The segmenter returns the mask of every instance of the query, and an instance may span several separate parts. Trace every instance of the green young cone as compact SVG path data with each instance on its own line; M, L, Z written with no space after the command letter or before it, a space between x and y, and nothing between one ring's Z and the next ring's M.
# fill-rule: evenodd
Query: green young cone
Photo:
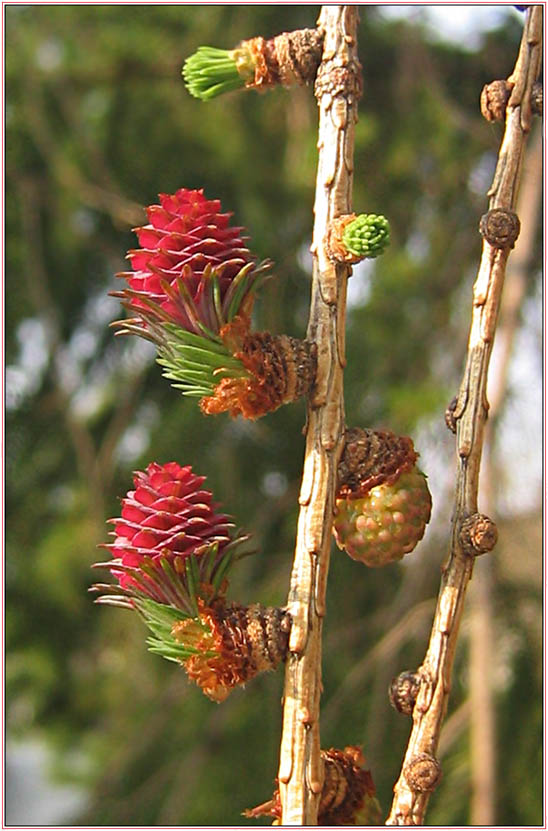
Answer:
M337 500L333 529L338 547L346 551L350 557L372 567L376 567L400 560L415 547L423 535L431 514L431 498L425 476L416 466L404 473L392 484L382 484L372 488L365 496L357 498L346 497Z
M383 215L369 214L361 214L346 225L342 237L343 244L350 253L357 257L364 258L375 258L382 254L390 241L390 233L388 220Z

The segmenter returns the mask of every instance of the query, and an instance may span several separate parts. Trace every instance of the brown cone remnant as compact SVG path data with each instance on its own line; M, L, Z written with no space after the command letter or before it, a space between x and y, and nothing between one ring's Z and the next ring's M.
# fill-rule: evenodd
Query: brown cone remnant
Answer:
M409 786L413 790L421 793L433 791L440 781L442 776L441 766L437 759L429 753L420 753L413 757L405 767L403 772Z
M245 683L261 672L274 669L286 658L291 617L284 609L265 607L255 604L245 607L235 604L225 606L224 600L218 600L208 607L198 598L199 619L186 619L175 623L172 629L172 636L179 642L193 645L198 653L182 662L189 677L197 683L208 697L217 702L223 701L234 687Z
M342 262L350 264L358 263L363 260L363 256L356 255L349 251L343 241L343 234L348 224L356 219L356 213L343 215L335 218L331 221L327 243L327 250L330 258L337 262Z
M506 116L506 109L512 90L512 85L506 80L496 80L483 87L480 98L480 106L483 117L490 122L495 121L504 121ZM537 81L533 85L531 93L531 108L533 113L542 117L543 111L543 87L541 82Z
M249 333L242 336L230 324L220 331L224 341L234 350L234 354L249 373L249 377L223 379L216 388L214 395L201 399L200 405L205 414L215 414L227 411L233 416L241 415L249 419L254 419L277 409L282 405L296 400L310 391L314 382L316 371L316 348L314 344L284 335L273 335L267 332Z
M318 813L318 826L353 825L361 818L366 801L370 799L375 801L375 814L378 810L375 798L376 790L369 770L364 769L365 761L361 749L357 746L348 746L343 750L331 749L326 751L322 750L321 754L324 764L324 780ZM251 818L262 816L271 816L279 820L282 814L279 790L276 790L271 800L244 812L244 816ZM380 820L380 813L372 819L371 824L378 824Z
M480 221L479 230L481 234L488 243L494 247L502 249L507 248L513 248L520 231L520 222L516 213L510 210L499 208L494 208L482 216Z
M506 108L511 92L511 85L505 80L496 80L483 87L480 98L480 106L483 117L490 122L495 121L504 121L506 113Z
M417 672L409 671L402 672L392 680L389 689L389 698L392 705L397 711L406 715L412 715L416 700L420 687L420 677Z
M411 438L397 436L390 431L377 431L360 428L352 428L345 431L345 446L338 467L338 481L337 498L347 497L356 498L364 495L379 484L393 484L402 473L412 470L418 457Z
M290 32L284 32L269 40L259 37L241 42L240 47L250 52L255 66L255 77L245 85L250 88L263 89L279 84L286 86L313 83L322 58L323 34L315 29L303 29Z
M491 551L494 547L498 539L498 531L494 522L488 516L477 513L468 517L463 523L460 529L459 538L464 551L468 554L475 556Z

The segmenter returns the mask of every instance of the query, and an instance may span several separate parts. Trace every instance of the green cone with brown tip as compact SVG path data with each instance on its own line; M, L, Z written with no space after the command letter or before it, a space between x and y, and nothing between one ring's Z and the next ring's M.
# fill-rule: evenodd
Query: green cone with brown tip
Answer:
M348 553L350 557L372 567L378 567L399 560L413 550L423 535L431 513L431 498L425 475L414 465L418 455L414 450L412 441L407 437L397 437L393 433L357 429L347 431L345 448L339 466L339 486L333 528L337 545Z

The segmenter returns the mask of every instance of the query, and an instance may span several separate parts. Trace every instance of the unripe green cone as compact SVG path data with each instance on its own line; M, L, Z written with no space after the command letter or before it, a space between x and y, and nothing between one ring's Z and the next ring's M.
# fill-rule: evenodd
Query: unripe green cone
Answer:
M357 498L346 497L337 500L333 529L338 547L347 551L350 557L372 567L377 567L402 559L405 554L411 552L422 537L431 514L431 497L424 474L416 466L401 475L393 484L382 484L372 488L365 496Z
M390 233L388 220L383 215L369 214L361 214L346 225L342 237L343 243L347 250L357 257L364 258L375 258L383 253L390 241Z

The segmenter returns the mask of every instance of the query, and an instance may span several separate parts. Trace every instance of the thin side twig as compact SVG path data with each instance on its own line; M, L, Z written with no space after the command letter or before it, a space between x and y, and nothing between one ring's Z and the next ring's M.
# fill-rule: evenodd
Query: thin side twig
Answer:
M496 509L496 469L493 437L506 395L508 373L516 334L519 326L520 312L526 292L541 205L542 185L542 127L538 123L532 132L523 165L523 174L517 204L517 211L521 224L521 231L507 269L500 307L496 341L493 350L487 390L490 405L489 420L485 426L483 458L480 476L480 491L482 495L482 511L493 517ZM470 821L472 825L491 825L495 823L497 795L496 762L495 699L493 677L493 663L496 652L496 633L493 626L494 612L494 579L492 558L483 558L478 562L471 591L469 649L469 684L471 795Z
M337 467L342 448L344 427L343 380L345 337L346 285L350 270L348 266L334 264L326 255L326 242L330 222L335 216L350 213L353 165L354 127L357 116L357 102L361 89L361 69L357 57L357 8L353 6L323 6L317 26L324 32L324 49L315 89L319 110L319 152L312 251L314 259L310 316L307 337L317 345L317 374L315 390L309 403L305 455L296 546L288 603L293 620L286 671L279 778L283 825L315 825L323 778L319 731L319 707L321 688L321 642L322 620L325 613L325 592L330 552Z
M400 776L394 788L395 794L387 825L423 825L429 794L439 782L440 772L436 754L451 685L452 666L467 585L472 575L474 557L465 550L461 537L463 523L478 512L478 480L488 407L486 391L488 369L509 248L496 248L484 239L481 261L473 291L472 319L465 371L453 415L456 424L457 476L449 558L444 566L437 607L426 657L419 671L421 683L413 714L413 725ZM489 192L489 209L515 210L525 140L531 124L531 89L540 69L542 28L542 6L533 6L528 9L516 67L509 79L513 86L506 113L506 124L493 184Z

